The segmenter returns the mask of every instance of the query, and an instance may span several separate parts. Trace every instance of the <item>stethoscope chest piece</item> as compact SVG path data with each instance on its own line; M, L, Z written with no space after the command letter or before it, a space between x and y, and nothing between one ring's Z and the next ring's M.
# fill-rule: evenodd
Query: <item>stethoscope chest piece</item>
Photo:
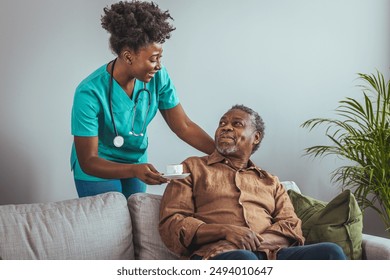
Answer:
M124 142L124 138L122 136L118 135L119 136L114 137L113 143L115 147L119 148L123 146Z

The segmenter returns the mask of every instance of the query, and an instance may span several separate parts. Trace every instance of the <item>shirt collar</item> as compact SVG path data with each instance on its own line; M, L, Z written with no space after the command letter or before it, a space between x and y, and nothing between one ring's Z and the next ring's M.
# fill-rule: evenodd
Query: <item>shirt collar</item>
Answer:
M232 167L232 166L229 159L221 154L216 150L210 155L209 154L207 161L207 165L212 165L216 163L222 163ZM260 177L263 177L264 175L261 169L262 168L257 167L249 158L248 165L249 167L245 169L247 170L252 169L256 170L259 174Z

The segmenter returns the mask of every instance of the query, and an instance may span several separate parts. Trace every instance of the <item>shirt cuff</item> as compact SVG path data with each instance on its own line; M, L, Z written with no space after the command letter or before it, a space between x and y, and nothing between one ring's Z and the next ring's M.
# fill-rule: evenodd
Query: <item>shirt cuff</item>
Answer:
M201 221L192 217L189 217L184 219L180 228L179 237L180 243L181 243L183 247L187 248L191 246L194 237L198 229L204 222Z

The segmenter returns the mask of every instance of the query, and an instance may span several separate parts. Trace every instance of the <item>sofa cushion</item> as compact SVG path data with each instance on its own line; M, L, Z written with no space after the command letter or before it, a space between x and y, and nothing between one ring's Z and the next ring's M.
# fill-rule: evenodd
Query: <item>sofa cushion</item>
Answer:
M130 196L128 200L128 205L130 212L133 225L135 259L154 260L161 260L178 259L178 257L168 249L162 241L158 232L159 218L159 211L161 199L161 195L138 193Z
M350 190L345 190L328 203L300 194L292 190L287 190L297 215L302 221L302 228L303 234L306 239L306 244L322 242L333 242L340 245L349 259L362 259L362 227L363 229L362 213L353 195Z
M0 256L4 259L86 259L134 259L134 251L133 247L131 221L126 199L121 193L112 192L94 196L57 202L0 206Z

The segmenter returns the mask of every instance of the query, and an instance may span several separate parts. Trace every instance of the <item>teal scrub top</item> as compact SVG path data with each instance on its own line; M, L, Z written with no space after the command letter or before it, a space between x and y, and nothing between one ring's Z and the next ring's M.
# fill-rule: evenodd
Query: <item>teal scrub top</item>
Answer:
M115 147L113 143L115 135L112 119L110 115L109 88L110 75L106 69L108 64L105 64L90 75L79 84L75 92L72 110L71 121L71 129L72 135L77 136L91 137L98 136L98 153L99 157L112 161L122 163L146 163L148 142L147 127L156 114L158 110L170 109L178 105L179 100L176 94L176 90L164 65L146 85L151 94L151 101L146 91L141 91L144 87L144 82L136 80L132 97L131 99L117 82L113 78L112 97L112 105L114 118L118 134L124 138L124 145L119 148ZM74 173L74 178L79 180L98 181L106 180L89 175L83 172L80 167L75 149L75 145L73 143L71 155L71 167ZM131 130L138 134L142 132L144 136L136 136L128 134ZM148 110L149 102L150 102L149 112ZM146 122L144 127L145 117Z

